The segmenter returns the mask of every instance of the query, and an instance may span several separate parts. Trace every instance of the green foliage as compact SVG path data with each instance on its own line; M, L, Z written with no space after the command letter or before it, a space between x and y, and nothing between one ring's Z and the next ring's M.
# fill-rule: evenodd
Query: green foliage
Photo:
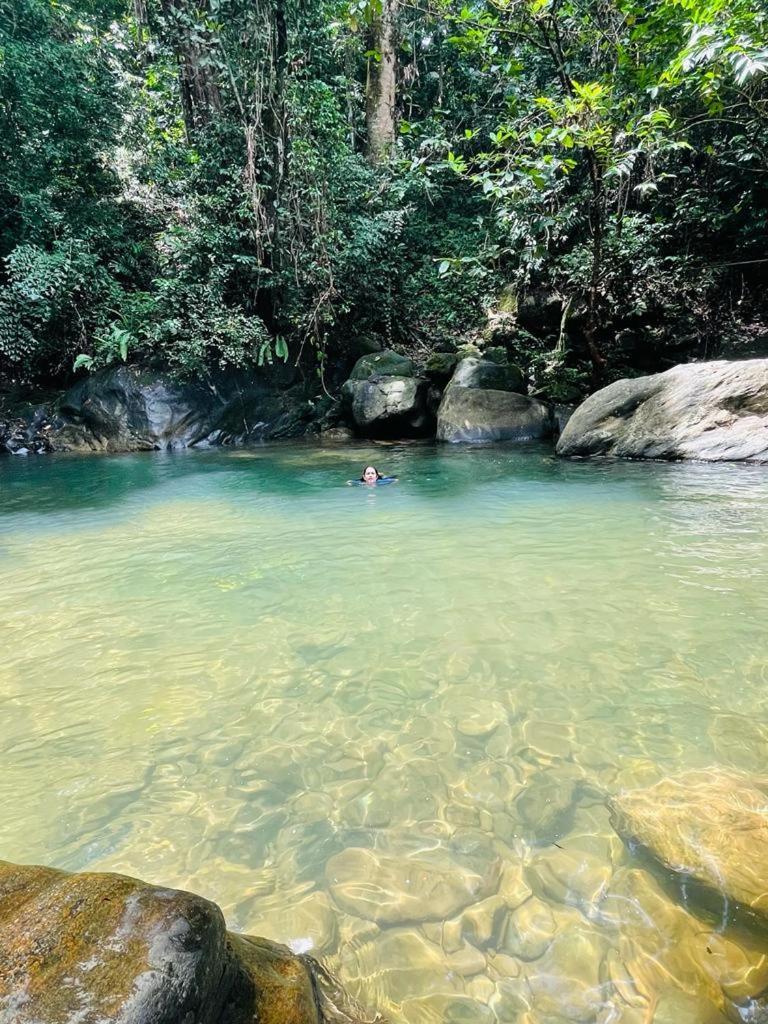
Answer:
M377 53L370 34L383 9L379 0L183 0L129 4L116 0L74 0L69 7L40 0L0 0L0 356L3 374L16 380L57 379L116 362L157 363L191 375L228 367L258 368L274 360L343 366L361 335L423 354L441 342L474 344L502 289L552 294L563 321L532 326L508 342L538 392L563 400L614 376L717 351L718 338L763 321L765 299L758 279L766 257L768 136L766 12L747 0L634 0L437 3L399 8L398 139L390 163L373 169L364 158L366 80Z

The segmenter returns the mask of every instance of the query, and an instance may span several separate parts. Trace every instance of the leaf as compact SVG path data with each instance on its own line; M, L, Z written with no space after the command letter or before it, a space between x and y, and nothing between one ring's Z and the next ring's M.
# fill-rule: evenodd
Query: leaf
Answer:
M275 352L276 356L285 362L288 358L289 352L287 343L282 336L277 336L275 343Z
M438 276L445 276L448 272L450 268L450 260L442 260L438 267Z
M73 373L82 368L89 370L92 368L94 360L91 355L80 353L75 359L73 365Z

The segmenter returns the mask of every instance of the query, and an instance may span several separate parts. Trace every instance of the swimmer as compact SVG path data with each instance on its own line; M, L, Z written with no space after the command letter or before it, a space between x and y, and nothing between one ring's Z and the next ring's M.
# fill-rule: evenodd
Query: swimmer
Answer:
M366 466L359 480L353 481L348 481L349 484L359 484L369 486L374 486L378 484L386 484L395 482L398 479L395 477L385 476L380 473L376 467L372 466Z

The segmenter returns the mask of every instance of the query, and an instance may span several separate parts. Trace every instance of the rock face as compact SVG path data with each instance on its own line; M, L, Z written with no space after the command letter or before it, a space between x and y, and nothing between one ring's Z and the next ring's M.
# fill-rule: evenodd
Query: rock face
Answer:
M565 426L557 446L557 453L562 456L613 456L630 458L768 461L768 358L732 362L720 361L679 365L661 374L616 382L590 396L576 411Z
M339 1016L324 1001L314 977L314 962L266 940L227 933L220 909L206 900L186 892L156 887L122 875L85 873L77 875L42 867L21 867L0 861L0 1021L18 1024L179 1024L319 1024L336 1019L347 1021L355 1017Z
M737 902L764 919L768 919L768 795L744 777L716 770L700 770L665 779L650 788L624 792L610 800L611 824L625 841L637 843L648 849L665 867L693 879L728 900Z
M140 371L132 367L120 366L95 373L72 388L62 399L52 439L53 446L59 450L90 450L123 451L180 448L203 443L214 444L294 435L302 432L313 413L304 396L291 388L280 391L265 384L234 377L223 379L211 388L197 383L180 383L167 377Z
M426 436L431 433L433 422L428 406L428 381L415 375L415 369L411 360L390 351L363 356L355 365L349 379L343 386L342 393L358 432L368 437L383 438Z

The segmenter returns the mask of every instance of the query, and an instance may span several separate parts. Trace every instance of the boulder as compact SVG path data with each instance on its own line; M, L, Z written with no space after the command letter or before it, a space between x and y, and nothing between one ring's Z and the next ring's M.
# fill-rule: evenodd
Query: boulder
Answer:
M622 792L608 801L611 823L623 840L643 846L666 868L700 884L728 902L736 902L764 920L768 920L768 796L746 776L714 769L693 771L665 779L648 788Z
M354 422L359 432L370 437L424 436L430 432L430 419L427 408L427 391L426 382L420 379L390 376L372 378L366 381L347 381L343 388L343 395L349 404Z
M218 444L296 435L304 432L314 412L301 387L282 387L244 375L231 375L205 386L197 382L182 382L165 374L153 373L129 366L118 366L96 372L74 386L62 398L52 436L52 446L59 450L127 451L182 448L198 444Z
M452 382L446 390L438 411L437 424L437 436L439 440L454 442L515 440L520 441L534 440L551 436L553 430L551 413L547 406L535 399L514 392L458 386Z
M662 373L635 379L620 380L590 396L571 416L559 439L556 452L562 456L613 456L629 458L768 461L768 358L741 361L718 361L680 365Z
M122 875L89 873L73 874L42 867L18 866L0 861L0 1020L19 1024L187 1024L253 1024L321 1024L337 1017L322 996L314 962L268 940L228 933L219 907L196 895L151 885Z
M521 392L523 385L523 373L515 364L503 364L491 359L464 358L458 365L451 380L451 386L459 387L512 392Z

